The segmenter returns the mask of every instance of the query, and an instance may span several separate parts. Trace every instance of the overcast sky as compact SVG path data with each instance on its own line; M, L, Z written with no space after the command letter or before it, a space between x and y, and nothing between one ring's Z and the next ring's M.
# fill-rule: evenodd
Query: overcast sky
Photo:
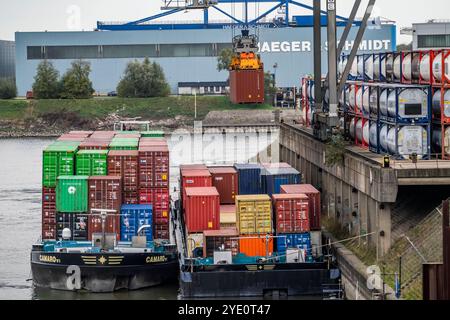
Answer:
M163 1L159 0L9 0L0 0L0 39L9 40L14 40L14 31L45 31L92 30L96 25L96 20L111 21L123 21L136 20L157 13ZM373 16L380 16L397 21L398 31L403 27L409 27L414 22L424 22L430 19L450 19L450 0L378 0ZM189 13L178 13L165 19L167 20L197 20L202 18L201 12L196 11ZM349 14L354 1L350 0L336 0L339 14L344 16ZM259 5L259 9L250 5L250 11L252 16L259 12L263 13L269 5ZM311 14L311 11L291 6L291 12L295 14ZM226 17L212 11L209 19L227 19ZM411 36L399 36L398 44L411 41ZM225 4L220 7L229 12L233 9L231 4ZM234 9L237 14L241 13L242 5L235 4ZM312 4L312 0L296 0L308 4ZM361 8L359 17L364 13ZM364 5L369 0L363 0ZM325 0L322 0L325 6Z

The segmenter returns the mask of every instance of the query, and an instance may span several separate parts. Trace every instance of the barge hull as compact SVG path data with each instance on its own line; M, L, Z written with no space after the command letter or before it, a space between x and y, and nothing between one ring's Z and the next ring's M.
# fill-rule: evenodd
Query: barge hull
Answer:
M34 286L59 290L74 291L107 292L111 292L123 289L134 290L158 285L170 282L176 282L179 272L179 264L177 259L170 259L169 261L155 264L126 265L116 266L84 265L77 263L69 264L59 263L61 264L47 263L38 261L39 254L32 254L31 268Z
M270 295L277 292L287 296L322 296L323 292L323 286L335 283L331 276L332 271L325 269L303 269L299 270L275 270L253 271L239 271L235 270L225 271L185 272L181 272L180 277L180 287L182 298L203 298L226 297L254 297Z

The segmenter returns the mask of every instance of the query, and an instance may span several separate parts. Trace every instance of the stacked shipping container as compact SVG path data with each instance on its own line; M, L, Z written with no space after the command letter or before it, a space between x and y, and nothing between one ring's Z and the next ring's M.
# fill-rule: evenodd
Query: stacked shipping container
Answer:
M153 208L153 226L155 239L169 239L170 196L169 193L169 151L167 143L164 139L156 138L141 138L139 145L139 204L151 204Z
M444 49L432 50L392 52L358 55L349 78L349 86L369 87L369 101L363 99L363 104L368 103L370 111L369 124L365 126L364 131L365 137L369 138L369 149L374 152L389 154L401 159L407 159L412 155L417 155L419 159L428 159L434 156L443 159L449 159L450 133L449 119L450 113L447 109L450 85L448 67L450 60L450 49ZM340 101L341 110L345 115L348 133L351 137L349 113L348 107L352 94L349 90L345 90ZM348 58L344 55L339 62L339 68L341 75ZM355 126L361 126L356 121Z
M108 213L105 225L105 233L116 233L117 241L121 239L121 228L124 232L122 239L128 242L142 224L161 227L157 230L145 231L148 240L155 238L164 239L169 238L169 156L167 145L160 132L147 132L145 138L140 139L140 133L136 132L117 133L113 131L78 132L74 131L62 136L43 151L42 230L43 240L60 239L64 228L71 229L71 240L91 240L94 233L102 232L102 221L99 210L104 209L111 210L115 213ZM133 228L126 230L121 222L121 204L135 205L133 210L142 212L133 215L133 219L125 219ZM144 177L142 184L139 183L141 158L149 161L148 166L142 165ZM129 218L131 209L124 206L124 215ZM141 142L141 153L137 150ZM138 205L139 201L145 204ZM152 149L154 145L159 147ZM147 138L151 136L158 138Z
M302 261L312 261L312 257L320 257L320 193L310 185L295 185L300 192L291 192L289 183L300 183L300 173L286 163L273 163L264 165L250 164L235 164L234 169L230 167L206 167L200 164L180 166L180 179L184 218L187 236L188 257L213 257L215 251L230 251L234 257L238 253L253 257L271 255L276 251L288 261L286 254L288 249L298 253L299 248L304 255ZM311 232L314 232L314 251L312 247ZM272 198L267 194L272 192Z

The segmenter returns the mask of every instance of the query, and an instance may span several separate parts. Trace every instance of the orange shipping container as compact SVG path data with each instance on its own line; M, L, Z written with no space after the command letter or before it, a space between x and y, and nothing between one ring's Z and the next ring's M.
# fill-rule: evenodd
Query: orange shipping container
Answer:
M253 257L256 256L267 256L265 255L271 256L273 252L273 238L271 234L267 235L253 235L241 236L239 240L239 247L240 253Z

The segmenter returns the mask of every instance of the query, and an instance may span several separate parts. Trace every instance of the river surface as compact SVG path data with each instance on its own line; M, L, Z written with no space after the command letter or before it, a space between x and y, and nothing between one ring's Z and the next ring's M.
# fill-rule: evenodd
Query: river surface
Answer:
M40 238L41 230L41 196L42 150L54 139L32 138L24 139L0 139L0 299L178 299L178 285L169 285L134 291L121 291L109 294L76 293L34 288L31 279L29 256L32 244ZM180 163L195 163L204 162L210 164L229 164L251 160L268 161L277 161L278 133L256 135L240 134L234 135L208 134L195 136L181 133L169 138L169 147L171 151L171 188L172 192L177 186L178 176L178 167ZM267 151L267 146L272 145L277 147L271 148Z

